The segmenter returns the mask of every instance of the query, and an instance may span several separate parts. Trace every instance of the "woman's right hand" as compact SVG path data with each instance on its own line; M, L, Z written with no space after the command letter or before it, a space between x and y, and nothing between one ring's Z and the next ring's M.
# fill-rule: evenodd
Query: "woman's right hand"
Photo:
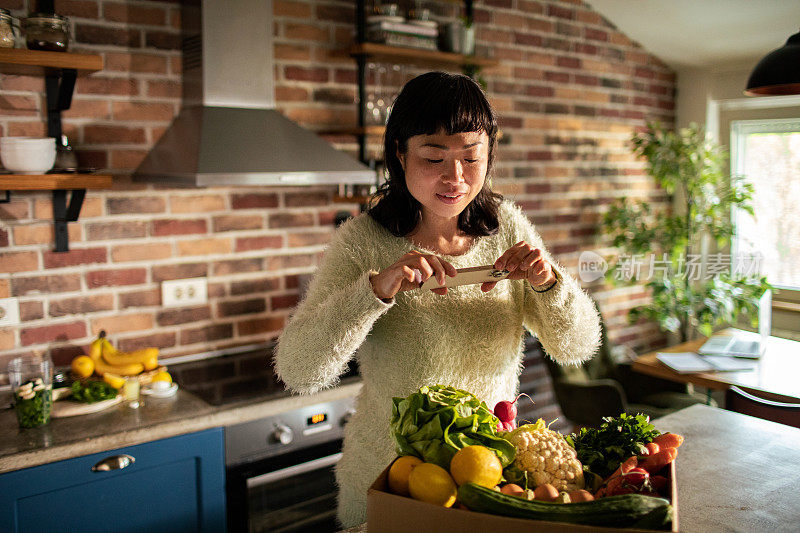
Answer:
M371 285L376 296L381 299L391 299L399 292L418 289L423 282L434 275L440 285L444 285L446 276L452 277L456 275L456 269L448 262L432 254L425 254L415 251L411 251L403 256L396 262L370 278ZM443 295L447 293L447 287L431 290L438 294Z

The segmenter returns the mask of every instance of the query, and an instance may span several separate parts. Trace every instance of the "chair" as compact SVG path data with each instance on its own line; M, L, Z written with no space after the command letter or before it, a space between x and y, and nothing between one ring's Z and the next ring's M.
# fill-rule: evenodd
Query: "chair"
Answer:
M637 373L632 370L630 363L616 361L604 323L601 318L601 345L595 357L579 366L561 366L548 356L544 357L551 377L556 398L565 417L580 426L598 427L605 416L617 416L621 413L641 413L656 418L698 403L707 403L704 395L687 392L686 385Z
M791 426L800 428L800 403L788 403L773 401L758 397L735 386L731 386L726 392L725 403L725 408L731 411Z

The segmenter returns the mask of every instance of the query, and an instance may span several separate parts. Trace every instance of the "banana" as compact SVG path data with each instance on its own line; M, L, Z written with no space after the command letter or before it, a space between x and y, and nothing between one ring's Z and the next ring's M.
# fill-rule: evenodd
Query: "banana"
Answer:
M121 352L113 346L107 338L103 338L101 355L103 360L110 365L125 365L135 363L141 363L145 370L151 370L157 368L159 351L157 347L146 348L129 352Z
M141 363L146 371L154 369L158 366L158 356L159 352L158 348L145 348L130 352L122 352L116 351L114 352L104 351L102 358L108 363L112 365L123 365L133 363Z
M116 375L127 376L137 375L144 371L144 367L142 363L135 362L122 365L111 365L101 358L95 362L95 372L99 375L103 375L108 372Z
M105 335L104 329L95 340L90 344L89 355L95 362L102 356L103 343Z

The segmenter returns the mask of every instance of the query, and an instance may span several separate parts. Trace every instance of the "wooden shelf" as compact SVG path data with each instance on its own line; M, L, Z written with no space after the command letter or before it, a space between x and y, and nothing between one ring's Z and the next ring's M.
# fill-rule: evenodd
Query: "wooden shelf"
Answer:
M339 203L358 204L365 205L371 200L372 196L342 196L336 195L331 199L335 203Z
M361 128L354 126L348 126L332 128L327 128L316 132L320 135L367 135L382 136L385 132L385 126L373 125L375 126L368 126Z
M350 50L350 56L364 55L376 59L383 59L398 63L413 63L420 62L456 65L462 66L467 65L473 65L485 68L491 68L499 65L499 61L491 59L445 52L407 48L365 42L353 46Z
M18 49L10 49L0 48L0 72L7 74L41 75L52 69L73 69L85 73L97 71L103 69L103 60L100 55Z
M64 190L87 189L106 189L112 187L112 176L103 174L50 174L36 175L14 174L1 174L0 179L0 190L12 191L33 190Z

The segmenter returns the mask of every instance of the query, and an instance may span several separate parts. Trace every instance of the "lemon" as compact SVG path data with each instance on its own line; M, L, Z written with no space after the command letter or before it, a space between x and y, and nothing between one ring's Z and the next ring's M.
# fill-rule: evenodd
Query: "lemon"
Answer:
M414 456L402 456L395 460L390 469L388 475L388 484L391 492L400 495L409 496L408 479L410 474L415 467L423 463L422 460Z
M155 373L151 379L151 382L162 381L164 381L170 383L173 381L171 375L166 371L160 371L156 373Z
M83 378L89 377L94 371L94 362L89 356L82 355L74 358L71 363L71 370L76 377Z
M412 498L422 501L445 507L450 507L455 503L457 495L457 487L449 473L444 469L432 463L422 463L413 468L410 473L408 479L408 485L410 494Z
M112 387L116 389L120 389L124 386L126 381L124 377L108 372L103 373L103 380Z
M450 464L450 472L458 485L470 482L489 488L496 486L502 479L502 465L495 452L486 447L479 445L472 445L461 449L453 457Z

